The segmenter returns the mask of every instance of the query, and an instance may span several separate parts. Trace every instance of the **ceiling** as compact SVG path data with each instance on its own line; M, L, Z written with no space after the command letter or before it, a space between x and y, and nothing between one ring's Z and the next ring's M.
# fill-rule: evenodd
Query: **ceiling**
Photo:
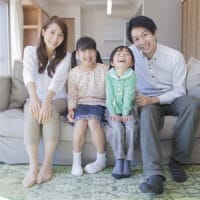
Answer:
M46 0L49 6L80 6L82 8L95 8L106 7L107 0ZM136 3L139 0L114 0L112 1L113 7L128 7Z

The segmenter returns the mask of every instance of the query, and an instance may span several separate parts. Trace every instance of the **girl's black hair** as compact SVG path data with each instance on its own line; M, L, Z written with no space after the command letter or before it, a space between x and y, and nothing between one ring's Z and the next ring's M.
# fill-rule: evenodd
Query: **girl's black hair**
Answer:
M71 62L71 66L72 68L76 66L77 66L78 62L77 64L76 51L80 50L93 49L95 50L97 54L96 55L96 62L99 63L103 63L99 52L96 48L96 44L95 40L89 37L85 36L86 37L81 37L76 43L76 50L72 52Z
M123 50L124 49L126 49L128 51L132 58L133 64L132 66L129 66L133 69L134 69L134 63L135 61L134 56L130 48L126 46L121 45L123 46L118 46L115 48L114 49L111 53L109 61L109 69L110 69L114 67L111 63L113 62L113 58L116 53Z
M156 33L157 27L154 21L150 18L146 16L136 16L138 17L134 17L129 21L127 31L127 37L130 42L133 43L132 39L131 34L132 29L135 28L142 27L146 29L152 33L154 35Z

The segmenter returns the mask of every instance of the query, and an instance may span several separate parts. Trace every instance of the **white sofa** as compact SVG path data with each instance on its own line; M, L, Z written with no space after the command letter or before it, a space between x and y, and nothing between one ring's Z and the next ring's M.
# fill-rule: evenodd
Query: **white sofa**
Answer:
M22 163L28 163L28 157L23 142L23 104L28 95L22 80L22 65L19 61L15 61L14 76L0 77L0 145L0 162L11 164ZM60 119L62 128L60 141L54 156L54 164L64 164L71 165L72 161L72 140L73 126L69 124L62 115ZM170 116L166 116L164 126L160 133L161 144L163 155L163 162L167 163L170 157L174 125L177 117ZM189 94L200 97L200 61L192 58L188 64L188 70L187 86ZM83 163L85 163L95 159L96 154L93 146L91 142L90 134L87 132L86 142L83 151ZM195 138L193 150L191 158L188 162L193 163L200 163L200 124L195 134ZM114 159L112 151L108 143L106 145L108 165L114 163ZM135 165L141 164L141 157L140 144L136 148L136 153L134 163ZM42 161L43 155L43 145L41 142L39 152L40 162Z

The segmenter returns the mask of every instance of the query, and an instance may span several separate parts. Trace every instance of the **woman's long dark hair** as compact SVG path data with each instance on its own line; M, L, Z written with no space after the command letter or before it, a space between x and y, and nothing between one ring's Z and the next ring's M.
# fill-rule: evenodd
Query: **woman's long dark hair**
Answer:
M47 67L47 68L48 74L49 77L53 77L53 75L55 72L56 67L59 62L66 56L67 48L67 44L68 30L66 25L64 21L60 18L56 16L52 16L43 24L40 35L39 43L37 48L38 64L38 71L39 73L43 73L46 68ZM48 61L48 58L46 50L46 46L44 40L44 38L42 34L42 30L46 30L51 24L57 24L61 29L64 35L64 39L60 46L58 46L55 50L55 56L50 60L50 64L47 66Z
M115 54L119 51L123 51L121 50L126 49L128 51L132 58L133 64L132 66L129 66L133 69L134 69L134 63L135 61L134 56L130 48L126 46L118 46L115 48L114 49L111 53L109 61L109 69L113 68L114 66L113 67L111 63L113 62L113 58Z
M77 66L78 62L77 64L76 51L80 50L93 49L96 51L96 62L99 63L103 63L99 52L96 48L96 44L95 40L91 38L86 36L87 37L81 37L76 43L76 50L72 52L71 62L71 66L72 68L76 66Z

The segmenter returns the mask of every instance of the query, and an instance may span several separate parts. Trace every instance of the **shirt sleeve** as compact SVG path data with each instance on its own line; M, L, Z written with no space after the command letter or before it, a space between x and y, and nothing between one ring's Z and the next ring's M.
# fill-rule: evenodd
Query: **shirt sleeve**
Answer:
M136 76L134 72L130 77L126 83L125 88L123 100L123 105L122 114L123 116L127 116L130 115L131 110L133 109L134 102L136 90Z
M23 76L25 87L30 82L35 82L38 68L37 67L37 62L35 54L36 54L35 50L36 46L35 48L30 46L26 46L28 47L25 47L24 51L23 64Z
M72 54L68 53L67 54L60 62L56 68L55 74L54 74L52 79L49 85L48 90L51 90L55 92L56 93L60 91L64 86L67 80L69 73L70 65L71 55Z
M168 91L170 92L165 92L165 93L159 96L158 97L161 105L162 104L169 104L174 101L178 97L186 95L186 88L185 84L187 69L184 58L183 57L181 53L180 53L176 55L174 66L172 66L172 90Z
M109 77L109 72L107 72L106 77L106 106L108 109L111 116L115 114L116 114L114 104L113 106L114 100L114 92L113 94L114 90L112 80L110 76Z
M76 80L74 71L72 71L74 70L70 71L68 81L68 110L75 109L77 104L78 98L78 89L76 85Z

